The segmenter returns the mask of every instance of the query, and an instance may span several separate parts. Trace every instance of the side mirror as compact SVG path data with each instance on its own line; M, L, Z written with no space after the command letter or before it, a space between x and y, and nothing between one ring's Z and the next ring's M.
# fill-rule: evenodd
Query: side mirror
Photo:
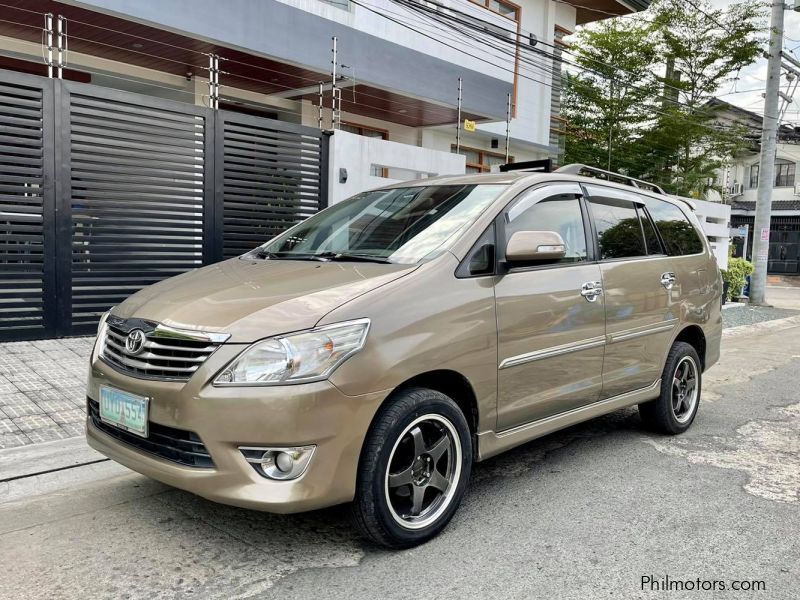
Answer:
M566 248L563 239L559 233L551 231L516 231L510 238L506 247L506 261L511 262L549 261L564 258L566 254Z

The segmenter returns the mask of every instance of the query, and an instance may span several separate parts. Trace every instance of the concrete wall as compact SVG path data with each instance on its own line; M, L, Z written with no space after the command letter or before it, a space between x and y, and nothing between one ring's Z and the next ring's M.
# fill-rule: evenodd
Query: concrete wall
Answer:
M728 251L730 243L729 235L731 206L723 204L692 199L691 201L696 207L694 212L698 219L716 257L721 269L727 269L728 257Z
M535 144L545 147L549 146L550 129L552 70L558 72L561 67L554 65L552 60L544 56L536 56L529 52L524 52L525 60L520 63L517 84L517 108L516 117L511 120L510 135L513 140ZM554 49L546 44L553 44L555 24L572 31L575 29L575 8L548 0L526 0L522 2L522 30L533 33L541 41L537 47L550 55ZM479 129L491 135L505 137L506 124L502 121L480 125Z
M466 132L462 130L461 137L461 147L487 151L502 154L505 149L505 129L502 134L493 134L479 129L475 132ZM456 142L455 126L444 128L429 128L421 131L421 144L426 147L450 153ZM531 144L512 139L509 148L509 155L517 162L547 158L550 151L545 147L534 146ZM492 139L496 139L498 148L492 148Z
M81 5L126 18L151 24L325 73L330 70L332 36L338 37L340 63L348 65L350 73L358 81L455 106L457 95L457 79L460 75L470 93L464 96L464 110L500 117L505 114L506 94L511 88L512 74L501 67L493 67L478 58L472 58L455 49L450 50L430 39L356 5L346 10L315 0L280 1L276 0L192 0L191 4L183 0L82 0ZM402 10L389 0L373 0L385 14ZM481 9L466 0L453 0L464 10ZM444 38L452 33L432 32L429 36ZM452 68L454 62L462 67L458 72Z
M376 188L399 181L448 174L463 174L465 170L465 158L460 155L368 137L337 130L330 139L330 203L333 204L363 191ZM373 165L388 169L390 178L378 177L369 174ZM346 183L340 183L340 169L347 169L347 179Z
M226 0L193 0L191 11L185 11L185 0L84 0L81 4L128 18L151 23L256 53L327 72L330 67L330 36L338 35L340 62L349 66L341 72L359 82L405 92L412 96L430 99L452 106L456 105L458 76L463 78L463 105L465 110L493 116L497 121L478 125L489 137L505 136L506 99L515 80L516 59L509 47L498 48L477 42L388 0L370 0L368 8L350 3L347 8L317 0ZM516 105L517 112L511 126L511 138L519 143L538 145L541 150L549 147L551 70L555 67L551 59L524 51L518 68ZM575 29L575 7L552 0L516 0L521 7L521 30L535 34L542 52L551 53L556 24L571 31ZM467 0L436 0L466 14L490 23L513 37L517 27L514 21Z

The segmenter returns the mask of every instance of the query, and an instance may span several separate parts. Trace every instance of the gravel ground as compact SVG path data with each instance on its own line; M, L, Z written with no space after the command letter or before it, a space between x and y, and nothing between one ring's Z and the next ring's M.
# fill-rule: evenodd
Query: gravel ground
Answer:
M757 323L790 317L800 314L800 311L794 310L770 307L754 307L744 305L724 310L722 311L724 327L726 328Z

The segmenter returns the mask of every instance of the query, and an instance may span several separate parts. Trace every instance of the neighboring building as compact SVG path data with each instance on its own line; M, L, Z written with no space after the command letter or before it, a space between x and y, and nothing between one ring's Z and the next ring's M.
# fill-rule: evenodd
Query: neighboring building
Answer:
M772 213L768 267L769 273L784 274L800 274L800 177L800 127L784 126L779 131L775 165L775 174L772 193ZM728 165L719 170L716 183L724 190L723 201L731 206L731 227L749 226L748 247L744 248L743 238L734 238L734 255L752 259L753 228L759 176L761 115L716 100L721 109L719 121L745 126L752 132L746 136L750 146L732 159Z

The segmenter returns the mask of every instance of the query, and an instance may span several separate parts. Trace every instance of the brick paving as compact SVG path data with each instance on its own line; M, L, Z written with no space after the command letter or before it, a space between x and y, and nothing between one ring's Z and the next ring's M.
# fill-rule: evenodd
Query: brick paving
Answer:
M78 436L83 433L85 413L85 383L93 341L93 337L81 337L23 342L0 343L0 449Z

